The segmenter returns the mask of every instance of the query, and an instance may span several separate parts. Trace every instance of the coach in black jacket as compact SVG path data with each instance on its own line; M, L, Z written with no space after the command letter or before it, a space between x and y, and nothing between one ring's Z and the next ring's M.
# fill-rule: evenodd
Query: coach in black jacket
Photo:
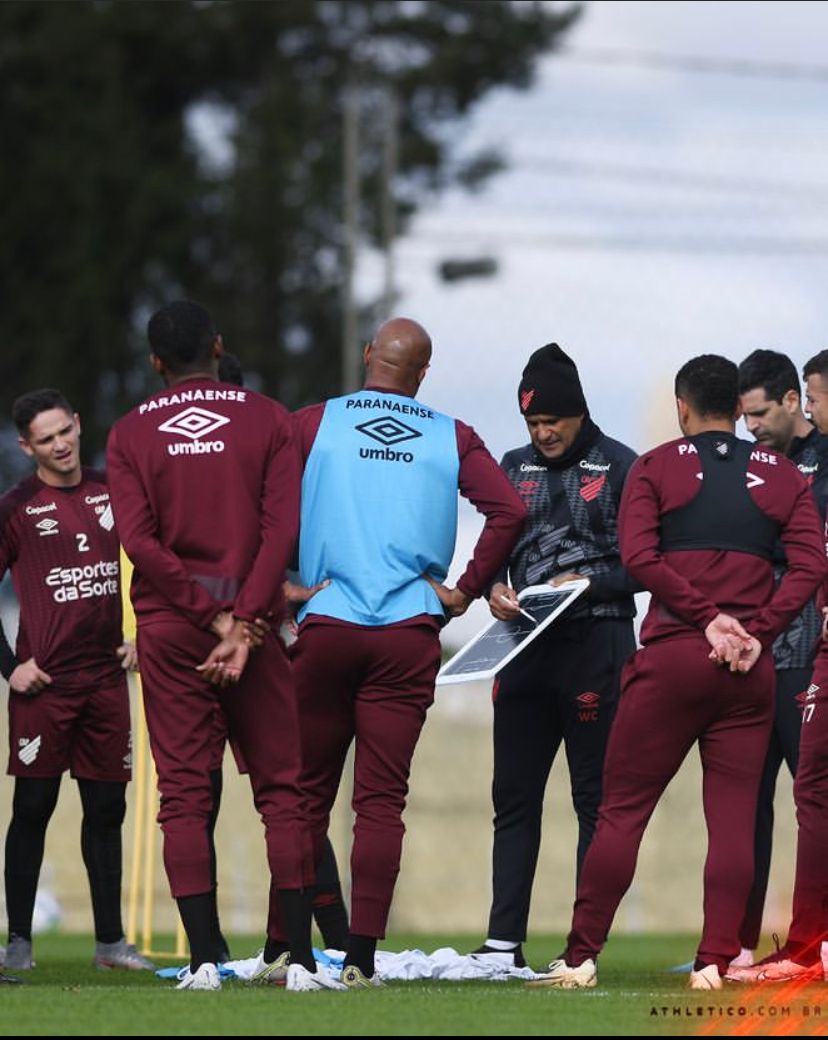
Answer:
M579 820L578 871L592 837L601 798L601 781L606 741L618 698L621 666L634 649L634 585L620 564L616 518L624 482L636 453L604 434L591 419L574 362L554 343L532 354L518 389L519 405L532 442L505 455L501 463L528 508L528 521L509 561L509 582L505 571L490 592L490 612L502 620L517 616L517 592L530 585L561 582L578 576L590 579L589 588L563 620L554 624L501 672L494 684L494 802L493 895L487 942L475 953L513 952L516 966L524 965L521 943L525 941L531 894L540 841L544 789L556 753L563 739L570 771L573 804Z

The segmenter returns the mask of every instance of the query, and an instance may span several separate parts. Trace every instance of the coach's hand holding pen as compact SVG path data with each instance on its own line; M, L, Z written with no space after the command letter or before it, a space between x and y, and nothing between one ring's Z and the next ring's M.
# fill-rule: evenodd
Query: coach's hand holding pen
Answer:
M496 619L504 621L511 621L522 615L537 625L536 619L521 607L515 590L502 583L496 583L492 588L489 599L490 612Z

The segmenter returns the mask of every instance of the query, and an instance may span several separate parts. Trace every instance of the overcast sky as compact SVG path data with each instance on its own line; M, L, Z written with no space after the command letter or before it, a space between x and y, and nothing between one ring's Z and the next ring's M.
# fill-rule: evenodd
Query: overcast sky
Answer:
M683 360L701 352L720 352L738 361L758 345L786 350L799 365L828 342L823 332L828 255L828 3L590 2L562 52L547 57L531 92L497 91L463 128L463 149L500 145L512 165L477 196L454 191L425 205L397 250L398 310L423 322L436 342L433 365L420 397L474 424L497 456L527 440L514 395L521 370L531 350L557 340L576 359L593 416L607 433L642 451L673 434L671 379ZM499 275L451 287L439 283L435 266L444 256L495 255ZM461 542L451 575L456 578L477 533L472 514L463 511ZM480 626L481 613L453 633L453 642Z

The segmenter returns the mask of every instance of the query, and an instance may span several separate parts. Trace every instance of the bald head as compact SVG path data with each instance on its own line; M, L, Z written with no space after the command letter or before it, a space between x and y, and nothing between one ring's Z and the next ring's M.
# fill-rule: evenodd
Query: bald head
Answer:
M413 320L402 318L393 318L381 325L370 344L365 348L364 359L366 366L366 381L368 385L381 387L411 396L415 396L429 365L432 349L430 337L424 328Z

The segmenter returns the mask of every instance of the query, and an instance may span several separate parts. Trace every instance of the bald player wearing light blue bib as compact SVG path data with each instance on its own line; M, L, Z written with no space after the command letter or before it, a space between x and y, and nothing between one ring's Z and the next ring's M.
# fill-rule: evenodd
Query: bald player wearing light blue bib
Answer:
M303 787L307 793L315 854L320 855L348 747L355 740L354 810L356 815L352 859L352 914L343 981L353 987L372 985L376 939L383 937L399 867L410 762L434 692L434 681L440 662L439 628L447 617L458 616L488 587L524 526L525 509L506 476L470 427L413 400L430 362L431 342L425 330L411 320L395 319L384 324L363 354L367 370L364 390L297 412L295 434L304 461L299 554L301 583L308 588L327 582L300 611L300 628L293 659L303 745ZM443 585L454 550L458 489L487 518L472 558L454 589Z

